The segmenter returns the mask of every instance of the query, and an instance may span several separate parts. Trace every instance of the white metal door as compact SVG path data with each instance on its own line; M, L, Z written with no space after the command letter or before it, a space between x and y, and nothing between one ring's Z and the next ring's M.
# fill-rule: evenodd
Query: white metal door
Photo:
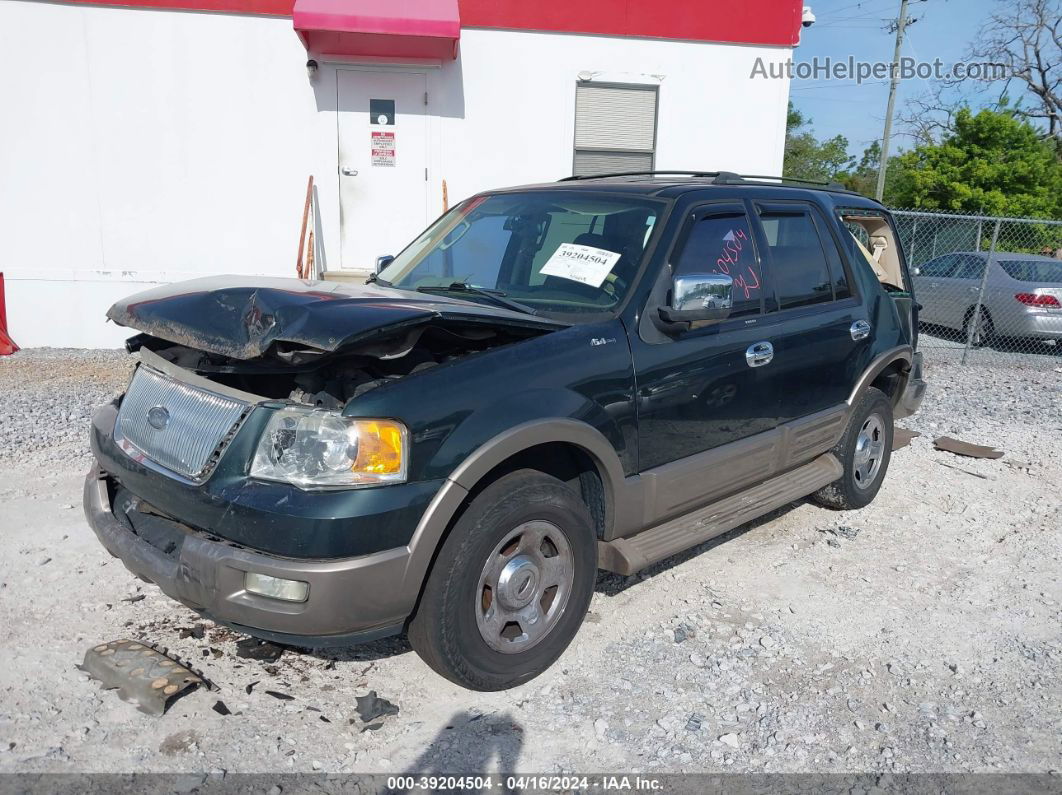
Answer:
M339 182L341 220L342 264L343 269L372 270L377 256L396 253L407 245L427 225L427 158L426 75L422 73L348 69L337 70Z

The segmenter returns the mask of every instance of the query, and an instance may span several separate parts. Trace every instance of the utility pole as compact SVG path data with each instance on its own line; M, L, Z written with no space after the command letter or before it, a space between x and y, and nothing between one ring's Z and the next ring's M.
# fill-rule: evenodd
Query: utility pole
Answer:
M890 90L887 108L876 191L876 199L880 202L883 198L887 165L888 160L896 95L900 79L899 66L903 41L906 27L908 23L907 14L909 0L901 0L901 7L896 29L896 41L891 76Z

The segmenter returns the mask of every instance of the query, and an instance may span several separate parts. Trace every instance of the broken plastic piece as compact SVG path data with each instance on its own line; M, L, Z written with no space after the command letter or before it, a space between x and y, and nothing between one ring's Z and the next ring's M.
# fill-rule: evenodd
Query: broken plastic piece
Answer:
M909 430L898 426L894 428L894 436L892 450L895 451L903 448L909 445L913 439L922 436L920 432Z
M998 459L1003 457L1004 453L992 447L976 445L949 437L943 436L934 440L934 445L936 449L953 453L962 456L983 459Z
M399 714L399 707L388 700L378 697L376 691L372 690L364 697L356 697L356 708L362 723L368 723L378 718Z
M122 639L95 646L87 651L83 663L78 668L101 683L104 689L117 689L119 698L137 704L139 710L147 714L157 716L163 715L170 704L180 696L201 684L203 680L189 669L154 649L132 640Z
M247 638L236 643L238 657L269 662L276 662L284 652L284 647L254 638Z

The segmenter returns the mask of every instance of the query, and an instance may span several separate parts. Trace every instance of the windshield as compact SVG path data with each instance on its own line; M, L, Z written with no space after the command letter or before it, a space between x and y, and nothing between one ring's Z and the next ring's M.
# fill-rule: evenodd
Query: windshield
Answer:
M535 191L475 197L454 208L425 231L378 275L379 280L398 288L434 292L454 285L489 290L538 312L566 314L609 312L617 306L632 286L648 242L664 205L660 202L637 198L588 196L572 192ZM488 298L471 291L454 289L453 294L476 302Z
M1019 281L1046 284L1062 284L1062 262L1056 262L1041 260L1003 260L998 263L1010 277Z

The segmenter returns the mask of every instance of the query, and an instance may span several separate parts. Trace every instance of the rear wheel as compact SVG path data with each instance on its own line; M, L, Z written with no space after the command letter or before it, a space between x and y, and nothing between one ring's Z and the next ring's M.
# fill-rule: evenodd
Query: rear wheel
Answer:
M502 690L528 681L547 669L573 640L590 604L596 573L596 540L589 512L575 492L555 478L533 470L521 470L500 478L476 497L456 523L442 547L424 589L419 607L409 627L409 638L417 653L438 673L456 683L473 690Z
M882 391L872 387L864 391L853 408L846 431L832 452L842 465L844 471L841 477L812 495L812 499L823 506L843 510L862 508L871 503L879 491L890 462L893 439L893 414L891 401Z

